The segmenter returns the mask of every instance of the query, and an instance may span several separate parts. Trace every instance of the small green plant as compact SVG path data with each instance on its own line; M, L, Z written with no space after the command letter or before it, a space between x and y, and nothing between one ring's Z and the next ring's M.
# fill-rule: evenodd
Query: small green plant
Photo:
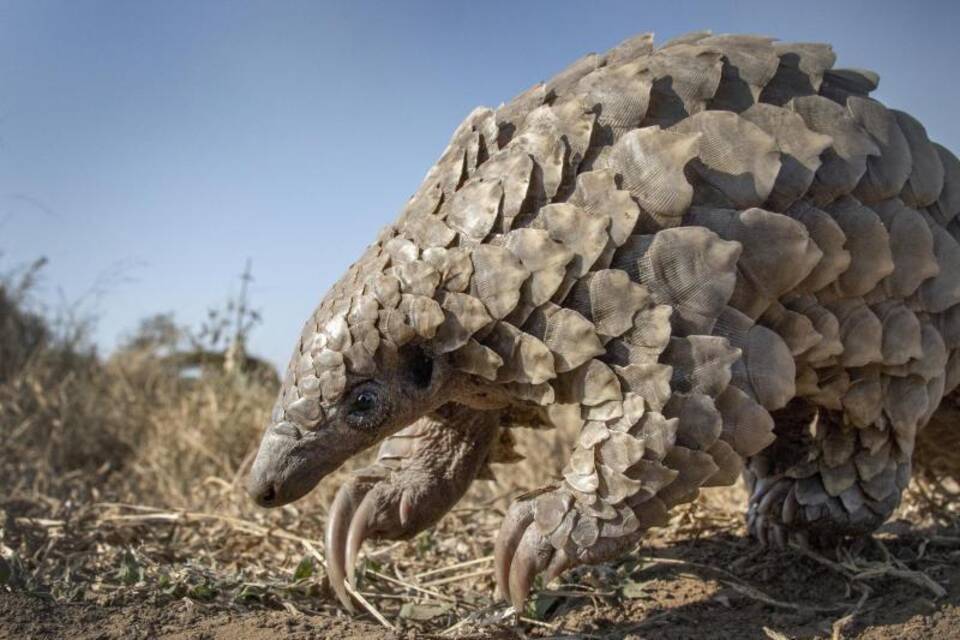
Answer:
M10 582L13 575L13 570L9 563L2 557L0 557L0 585L5 585Z
M432 550L436 548L436 542L430 530L426 530L415 537L416 550L418 557L423 557Z
M293 582L296 583L306 580L314 575L315 571L313 558L308 555L302 558L295 569L293 575Z
M121 557L120 564L117 575L123 584L132 585L144 580L144 569L138 561L133 553L128 548Z

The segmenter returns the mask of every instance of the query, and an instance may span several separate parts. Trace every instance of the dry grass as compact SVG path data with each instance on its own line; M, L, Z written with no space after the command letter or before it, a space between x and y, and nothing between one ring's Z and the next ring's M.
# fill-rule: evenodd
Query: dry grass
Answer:
M322 527L328 502L349 468L340 471L306 499L277 511L256 510L237 486L276 393L276 381L267 377L211 370L192 378L144 343L103 361L79 342L59 340L43 332L42 318L25 314L0 290L6 320L0 324L0 353L18 353L15 367L9 362L0 379L0 527L0 590L39 592L61 601L121 605L134 601L174 603L186 598L202 606L232 609L282 608L294 614L341 615L322 573ZM944 587L925 570L956 559L958 544L956 483L943 482L944 455L923 453L938 476L916 484L899 515L909 521L907 541L912 561L887 552L882 543L865 555L843 552L833 559L807 554L804 561L835 576L843 597L833 601L774 592L757 577L770 561L759 561L749 542L742 541L742 494L739 488L712 491L676 513L669 528L653 533L642 557L573 572L563 583L540 591L522 615L520 629L528 635L553 635L576 631L580 637L603 637L596 622L577 613L587 607L627 636L671 620L672 610L655 601L643 604L662 570L691 575L721 603L737 598L777 611L822 617L833 638L841 636L878 596L877 584L906 583L933 600L944 595ZM410 543L388 543L367 548L357 595L381 625L454 636L481 628L496 631L514 623L507 610L493 601L492 540L510 497L557 474L571 434L559 431L520 434L520 446L535 463L512 467L498 483L480 482L435 531L423 533ZM699 540L714 554L689 560L683 549L696 549ZM25 345L31 322L39 341ZM633 619L616 620L631 602ZM726 550L737 560L724 564L718 557Z

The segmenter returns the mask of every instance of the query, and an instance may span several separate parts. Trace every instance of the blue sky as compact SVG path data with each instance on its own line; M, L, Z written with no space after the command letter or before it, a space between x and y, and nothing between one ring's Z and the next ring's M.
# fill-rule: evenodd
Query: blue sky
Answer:
M131 2L0 0L0 273L43 254L51 260L39 297L51 305L83 299L85 311L100 315L96 338L106 351L148 313L174 311L181 322L197 324L207 308L237 289L246 258L254 261L253 303L263 311L264 323L253 336L253 351L284 364L303 322L327 288L397 212L439 154L456 125L475 105L495 106L589 51L603 51L636 32L655 31L659 42L691 30L762 33L786 40L831 41L839 55L839 65L871 68L881 73L880 99L919 117L935 140L960 151L958 62L960 2L678 1L295 2L187 1Z

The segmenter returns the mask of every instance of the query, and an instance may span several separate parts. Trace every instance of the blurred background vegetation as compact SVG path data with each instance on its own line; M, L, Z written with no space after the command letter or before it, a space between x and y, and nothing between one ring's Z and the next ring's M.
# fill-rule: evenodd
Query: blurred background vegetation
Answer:
M44 259L6 273L0 282L0 431L4 443L0 479L7 495L22 493L68 496L79 491L114 497L153 496L155 503L181 507L197 506L204 480L211 476L233 482L266 421L279 383L273 366L245 353L244 345L261 318L247 298L247 288L211 310L199 328L180 326L172 312L145 317L113 353L102 356L90 340L94 318L78 318L68 309L50 314L39 311L30 294L43 274ZM244 286L251 278L249 263L243 275Z

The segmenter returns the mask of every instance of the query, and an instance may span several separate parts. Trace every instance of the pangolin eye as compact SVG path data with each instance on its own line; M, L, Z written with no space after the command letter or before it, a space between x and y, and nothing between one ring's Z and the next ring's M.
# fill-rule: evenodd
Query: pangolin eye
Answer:
M350 411L355 414L364 414L370 411L376 406L377 396L372 390L365 390L358 393L351 404Z
M386 408L383 395L377 383L365 383L352 392L345 406L345 417L347 424L355 428L370 429L376 427L385 418Z

